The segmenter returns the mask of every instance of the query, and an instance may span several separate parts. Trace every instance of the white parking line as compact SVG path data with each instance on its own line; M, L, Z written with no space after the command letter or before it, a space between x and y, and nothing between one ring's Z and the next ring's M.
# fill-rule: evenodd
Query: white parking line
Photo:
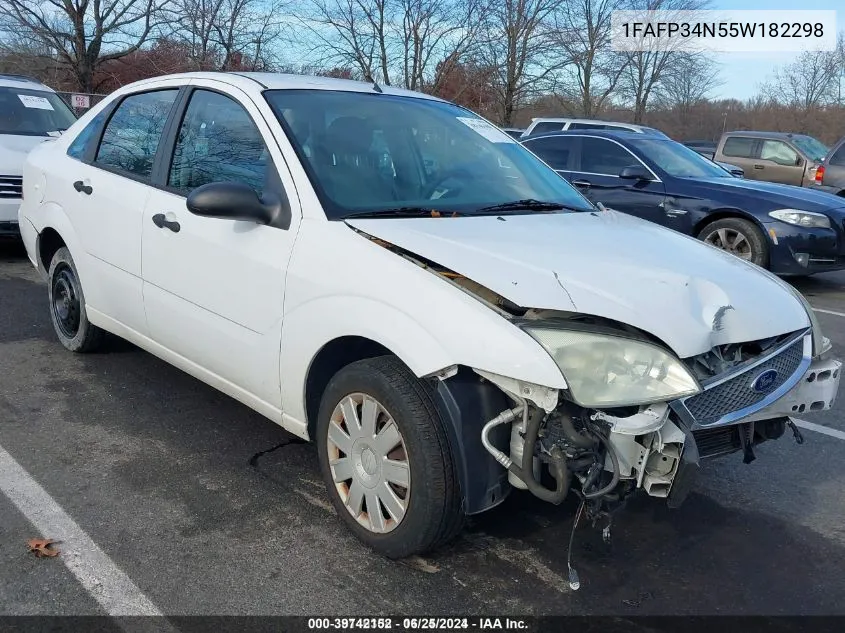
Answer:
M813 311L842 317L845 317L845 313L841 312L824 309L813 307Z
M845 432L834 429L808 421L801 420L793 417L792 419L796 426L830 436L841 440L845 440Z
M34 527L37 533L33 537L51 538L61 542L59 558L85 589L110 616L163 615L160 611L131 580L93 541L84 531L34 479L14 459L10 454L0 447L0 491L7 496ZM24 543L23 539L19 545L23 549Z

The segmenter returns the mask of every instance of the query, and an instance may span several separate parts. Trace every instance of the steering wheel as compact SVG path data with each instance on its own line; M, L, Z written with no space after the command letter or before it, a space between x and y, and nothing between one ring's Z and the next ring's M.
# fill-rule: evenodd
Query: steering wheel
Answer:
M433 194L441 184L452 178L459 177L464 177L470 179L474 179L475 175L466 168L454 168L445 171L437 176L437 179L424 190L422 197L428 199L430 199ZM459 191L463 186L450 190L451 191Z

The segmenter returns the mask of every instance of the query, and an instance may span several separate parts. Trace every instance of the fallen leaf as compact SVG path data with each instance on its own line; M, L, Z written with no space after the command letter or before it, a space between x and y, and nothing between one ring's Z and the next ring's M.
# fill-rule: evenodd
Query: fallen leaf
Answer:
M46 539L34 538L27 542L29 551L35 553L37 557L54 557L60 554L59 548L50 547L58 543L59 542L52 539Z
M435 210L431 210L431 217L437 218L441 217L441 213L439 211Z

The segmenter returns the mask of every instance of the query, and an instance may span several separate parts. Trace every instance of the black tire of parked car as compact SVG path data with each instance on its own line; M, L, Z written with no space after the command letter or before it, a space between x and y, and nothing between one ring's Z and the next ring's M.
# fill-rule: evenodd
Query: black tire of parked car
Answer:
M762 267L767 267L768 261L768 245L761 230L751 221L735 217L728 217L712 222L704 227L697 236L699 240L708 241L708 237L721 229L727 229L742 235L750 246L750 261Z
M102 345L105 334L103 330L90 323L87 315L84 296L76 267L68 249L64 246L56 251L49 265L48 284L48 294L51 320L57 336L64 347L73 352L84 353L96 351Z
M396 559L429 551L450 540L460 532L464 523L459 482L444 425L435 405L431 386L419 379L395 356L382 356L354 362L340 370L330 381L322 397L315 433L321 471L332 502L339 516L359 540L380 554ZM391 532L376 533L361 525L346 508L333 479L329 461L328 436L330 419L337 405L350 394L364 394L376 399L393 418L403 439L410 470L410 490L405 515Z

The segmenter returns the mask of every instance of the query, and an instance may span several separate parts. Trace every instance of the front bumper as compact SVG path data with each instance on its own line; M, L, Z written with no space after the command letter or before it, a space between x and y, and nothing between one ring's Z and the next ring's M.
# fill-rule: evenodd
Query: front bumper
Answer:
M18 212L21 203L21 199L14 199L0 198L0 237L19 237Z
M740 386L755 384L759 376L773 367L785 366L783 359L788 359L800 343L802 353L801 360L792 374L767 396L752 405L729 411L730 404L717 416L702 420L694 418L683 402L671 403L676 416L666 418L664 425L650 436L635 437L611 432L610 439L620 459L623 479L632 479L651 496L668 497L669 506L678 507L692 488L701 460L745 450L747 458L754 459L748 450L760 442L781 437L791 416L830 409L836 401L843 363L835 359L811 358L811 336L807 333L788 341L775 353L711 385L716 387L728 385L732 382ZM736 392L726 394L727 403L739 402Z
M769 245L769 270L780 275L804 275L845 269L845 239L838 228L806 228L793 226L783 222L771 222L764 225Z

